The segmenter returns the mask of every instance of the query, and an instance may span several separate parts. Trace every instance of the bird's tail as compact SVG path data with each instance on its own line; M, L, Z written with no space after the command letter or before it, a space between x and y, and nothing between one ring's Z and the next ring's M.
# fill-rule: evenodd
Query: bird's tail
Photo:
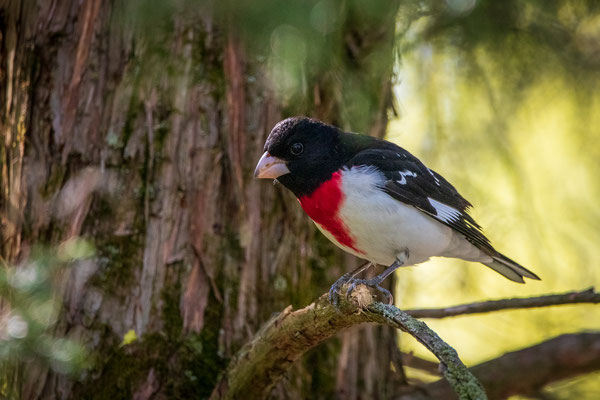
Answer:
M508 279L520 283L525 283L524 277L537 280L541 280L536 274L500 253L498 252L492 257L493 261L488 263L484 263L484 264L502 275Z

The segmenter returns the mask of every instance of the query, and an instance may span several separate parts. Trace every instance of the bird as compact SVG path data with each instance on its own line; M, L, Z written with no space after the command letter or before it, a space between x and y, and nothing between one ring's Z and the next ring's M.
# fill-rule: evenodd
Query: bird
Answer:
M362 134L349 132L312 118L298 116L282 120L275 125L266 139L263 153L256 166L254 177L261 179L272 179L291 191L305 212L327 238L343 250L367 261L355 270L341 276L329 289L329 299L337 305L342 286L348 285L347 297L360 283L380 292L393 302L392 294L381 286L382 281L401 266L410 266L422 263L433 257L446 257L481 263L514 282L525 283L524 278L541 280L536 274L496 250L469 212L473 206L440 174L424 165L419 159L403 148L389 141ZM386 266L385 271L370 279L358 279L358 275L375 264Z

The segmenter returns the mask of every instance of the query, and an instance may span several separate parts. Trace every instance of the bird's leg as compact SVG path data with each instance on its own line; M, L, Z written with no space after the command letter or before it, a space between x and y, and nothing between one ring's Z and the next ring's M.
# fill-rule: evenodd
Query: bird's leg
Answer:
M346 283L353 280L357 275L370 268L372 264L371 262L367 262L354 270L350 272L343 274L331 287L328 293L328 298L330 302L337 308L339 300L339 296L340 290Z
M351 284L346 293L346 296L350 296L350 295L357 285L362 284L375 289L387 296L388 300L388 304L393 304L393 296L390 291L380 286L381 283L398 268L404 265L408 257L408 250L405 250L398 255L396 260L380 274L372 278L367 280L359 279L352 279Z

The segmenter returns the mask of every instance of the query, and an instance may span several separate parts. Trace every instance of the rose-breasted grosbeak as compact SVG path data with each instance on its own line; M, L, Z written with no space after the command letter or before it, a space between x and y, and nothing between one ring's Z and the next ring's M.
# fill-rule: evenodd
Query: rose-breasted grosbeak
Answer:
M389 266L384 272L370 280L355 279L356 275L369 267L370 263L341 277L330 289L330 298L337 302L337 290L347 282L351 283L348 293L359 283L374 287L391 297L389 292L378 285L397 268L421 263L434 256L449 257L482 263L512 281L524 283L523 277L539 280L537 275L497 251L483 234L480 227L468 213L470 205L446 179L426 166L406 150L390 142L359 134L344 132L337 128L314 119L295 117L280 121L273 129L267 139L263 154L255 170L255 178L276 179L295 194L304 210L324 235L342 249L370 262Z

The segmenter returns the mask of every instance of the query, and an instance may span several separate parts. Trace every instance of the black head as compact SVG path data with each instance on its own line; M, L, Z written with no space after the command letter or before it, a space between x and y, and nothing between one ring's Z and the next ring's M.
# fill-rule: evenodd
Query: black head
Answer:
M339 169L345 159L343 152L339 144L341 131L337 128L323 123L317 120L304 117L292 117L284 120L275 125L268 137L264 147L265 153L257 165L255 176L262 178L275 178L299 197L312 193L319 185L331 177L334 172Z

